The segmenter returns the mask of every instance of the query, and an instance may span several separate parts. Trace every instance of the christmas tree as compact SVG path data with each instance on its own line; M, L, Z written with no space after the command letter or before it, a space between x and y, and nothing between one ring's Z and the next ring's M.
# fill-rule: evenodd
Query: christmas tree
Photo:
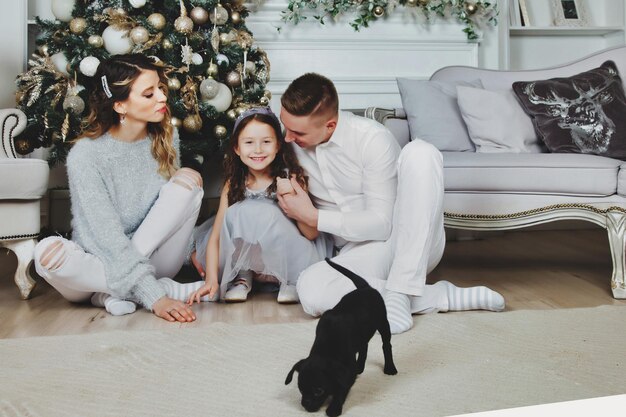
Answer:
M49 160L52 165L64 161L72 141L81 133L81 121L89 114L88 93L98 85L93 76L100 61L112 55L135 52L157 57L172 69L168 74L169 104L172 115L172 124L179 128L183 165L197 166L205 158L221 151L228 138L236 117L252 105L269 105L270 93L264 89L269 79L270 64L265 53L254 45L252 35L243 23L248 13L241 0L68 0L52 0L52 11L57 21L36 20L41 31L37 41L38 51L29 62L29 70L17 77L16 105L28 115L28 127L16 141L16 146L24 155L39 147L51 147Z

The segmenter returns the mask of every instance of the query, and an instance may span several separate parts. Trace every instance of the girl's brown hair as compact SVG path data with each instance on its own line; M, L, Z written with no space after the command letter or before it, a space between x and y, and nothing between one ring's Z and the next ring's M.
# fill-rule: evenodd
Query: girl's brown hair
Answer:
M99 64L98 69L94 77L95 84L90 96L90 113L85 122L81 136L95 139L101 136L114 126L120 124L120 116L114 109L114 103L126 100L129 96L132 85L143 71L156 71L159 77L161 90L167 95L167 77L165 71L165 67L151 58L141 54L124 54L113 56ZM159 173L166 178L171 177L178 168L176 150L173 144L173 130L169 108L167 107L164 119L158 123L148 123L148 132L152 141L151 151L153 156L159 164Z
M235 151L241 131L253 120L270 125L273 129L276 135L278 142L278 151L276 156L270 167L270 174L273 179L272 183L268 188L268 192L276 192L276 177L286 177L288 173L296 178L298 182L303 188L307 189L308 185L308 180L302 168L299 164L292 147L286 143L276 116L263 113L256 113L244 118L237 123L230 138L230 145L225 156L224 167L224 172L225 178L229 186L228 193L228 206L244 199L244 194L246 187L246 181L248 174L248 168L241 160Z

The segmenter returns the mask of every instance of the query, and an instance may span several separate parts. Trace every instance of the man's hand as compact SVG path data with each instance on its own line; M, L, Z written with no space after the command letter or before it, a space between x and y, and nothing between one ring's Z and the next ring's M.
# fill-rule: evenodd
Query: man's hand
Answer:
M278 195L278 199L279 205L286 215L290 218L303 223L313 228L317 228L318 215L318 211L314 206L308 194L300 185L295 178L291 178L291 185L294 191L293 193Z

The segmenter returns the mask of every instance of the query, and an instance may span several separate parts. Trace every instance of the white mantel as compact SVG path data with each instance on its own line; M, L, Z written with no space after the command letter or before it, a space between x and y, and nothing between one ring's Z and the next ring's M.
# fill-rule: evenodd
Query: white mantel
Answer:
M400 107L400 100L395 77L427 78L437 69L447 65L463 65L499 68L497 28L488 26L479 42L468 42L460 24L454 18L440 19L434 15L430 24L402 12L402 7L387 17L371 23L369 27L356 32L348 23L350 19L346 16L336 23L328 19L324 26L311 18L296 25L284 23L281 19L281 12L287 5L287 0L269 0L258 4L247 4L252 12L246 20L246 25L253 33L256 44L267 52L271 65L271 80L267 88L273 93L272 108L278 109L280 96L291 80L306 72L318 72L334 80L340 95L340 107L349 109L364 108L372 105Z

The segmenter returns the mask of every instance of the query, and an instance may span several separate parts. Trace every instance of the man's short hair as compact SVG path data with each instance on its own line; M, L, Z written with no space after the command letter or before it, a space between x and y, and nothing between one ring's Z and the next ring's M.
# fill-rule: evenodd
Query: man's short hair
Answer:
M307 73L293 80L281 98L282 107L289 113L296 116L320 116L328 119L333 117L338 114L338 95L335 86L331 80L317 73Z

